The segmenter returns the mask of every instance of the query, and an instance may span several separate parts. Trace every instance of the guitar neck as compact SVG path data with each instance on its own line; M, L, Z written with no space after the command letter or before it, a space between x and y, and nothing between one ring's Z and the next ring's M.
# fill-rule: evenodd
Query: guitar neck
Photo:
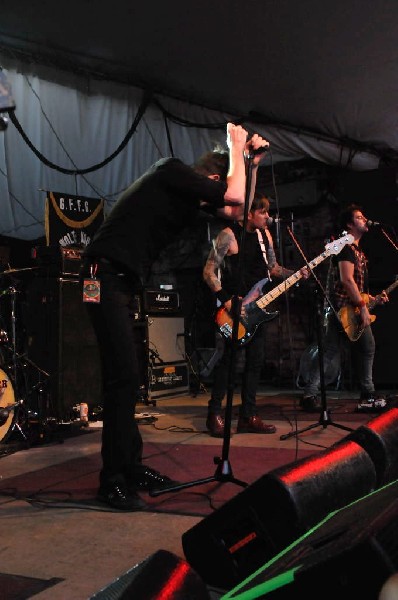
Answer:
M389 287L384 290L388 296L398 285L398 280L394 281ZM378 303L377 296L376 297L376 298L368 303L368 309L369 311L373 309Z
M269 304L276 299L282 294L295 284L303 278L302 274L300 269L293 274L269 292L260 298L256 302L257 306L261 309L263 309ZM331 253L325 250L323 253L308 263L311 269L311 270L317 266L327 258Z

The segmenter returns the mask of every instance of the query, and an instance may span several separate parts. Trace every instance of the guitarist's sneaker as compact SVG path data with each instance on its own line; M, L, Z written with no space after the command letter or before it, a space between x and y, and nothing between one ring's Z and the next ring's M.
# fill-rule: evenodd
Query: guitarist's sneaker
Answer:
M387 402L384 396L377 393L372 393L365 395L368 397L361 397L360 402L358 403L356 411L359 412L379 412L387 407Z
M220 438L224 436L224 428L225 424L224 420L222 416L217 414L209 414L206 421L206 426L211 436Z
M265 424L259 416L253 416L248 418L239 417L237 427L237 433L252 433L267 434L271 434L276 432L276 427L271 424Z

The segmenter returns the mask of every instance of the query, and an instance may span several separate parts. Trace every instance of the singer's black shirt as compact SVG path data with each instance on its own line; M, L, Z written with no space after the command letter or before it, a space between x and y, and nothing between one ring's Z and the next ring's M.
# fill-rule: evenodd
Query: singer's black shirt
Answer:
M123 193L95 235L85 252L86 257L103 257L116 263L126 270L139 276L144 284L149 274L151 266L158 256L160 251L172 243L183 229L194 224L199 212L200 201L204 201L215 207L224 207L224 197L227 187L225 182L215 181L197 173L178 159L168 158L158 161Z

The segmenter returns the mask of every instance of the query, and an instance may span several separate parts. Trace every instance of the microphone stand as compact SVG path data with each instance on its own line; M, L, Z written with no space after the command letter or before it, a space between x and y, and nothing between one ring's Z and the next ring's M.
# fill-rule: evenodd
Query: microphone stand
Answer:
M153 490L149 492L150 497L155 497L165 493L173 492L200 485L216 481L223 483L230 482L243 487L247 487L247 483L235 478L233 475L232 467L229 459L233 398L235 383L236 352L238 345L239 318L241 313L242 299L233 295L231 313L233 321L231 341L231 349L228 367L228 378L227 395L224 422L224 431L221 457L214 457L214 462L217 466L214 474L211 476L183 483L173 485L157 490ZM240 248L238 260L237 278L240 282L243 274L243 262L245 239L249 208L254 153L250 153L247 157L246 164L246 178L244 212L243 224L240 242Z
M325 298L334 313L335 311L319 279L311 268L301 248L289 227L287 227L288 232L303 258L312 276L316 283L315 295L316 297L316 328L318 352L320 383L321 409L318 422L305 427L299 430L295 430L280 436L280 440L283 441L295 436L296 437L305 432L321 426L326 429L329 425L350 432L354 431L353 429L341 424L335 423L330 416L330 410L327 406L325 378L324 365L323 322L322 324L323 310L323 300Z

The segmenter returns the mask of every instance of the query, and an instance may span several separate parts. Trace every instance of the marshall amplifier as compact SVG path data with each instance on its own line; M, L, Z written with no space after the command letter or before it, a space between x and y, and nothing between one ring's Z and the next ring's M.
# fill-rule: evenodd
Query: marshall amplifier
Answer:
M180 309L180 301L178 292L173 290L166 290L159 289L155 290L144 290L144 308L146 313L152 314L178 313Z

